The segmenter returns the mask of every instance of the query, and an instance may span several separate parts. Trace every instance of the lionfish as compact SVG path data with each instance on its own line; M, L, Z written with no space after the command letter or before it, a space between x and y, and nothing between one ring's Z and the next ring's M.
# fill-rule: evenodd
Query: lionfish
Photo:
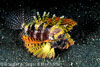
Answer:
M6 22L11 29L22 29L22 33L21 38L23 41L25 46L28 50L31 53L35 56L39 58L47 58L52 59L50 58L55 58L55 48L62 49L60 50L67 49L71 46L74 45L74 41L71 37L68 32L76 25L77 25L77 22L72 19L65 18L64 16L58 17L56 17L55 13L51 18L50 16L50 12L46 13L45 11L41 17L38 11L37 13L34 9L33 11L29 12L22 11L16 12L14 12L14 11L7 16L6 21Z

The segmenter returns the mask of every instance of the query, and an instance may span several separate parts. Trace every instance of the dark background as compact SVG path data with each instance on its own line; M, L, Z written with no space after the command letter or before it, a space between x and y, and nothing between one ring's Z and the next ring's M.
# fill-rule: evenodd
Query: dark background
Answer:
M78 4L79 3L81 3L87 6L91 7L95 5L95 3L99 3L97 1L93 0L62 0L64 1L60 0L8 0L10 1L6 0L0 0L0 7L2 8L9 9L13 8L12 9L16 8L14 9L18 8L22 8L20 7L24 8L28 7L33 8L37 8L35 9L39 8L37 9L41 8L39 9L44 8L57 7L61 8L62 7L67 6L68 8L70 4L74 4L78 5L76 6L79 7Z
M61 1L55 0L45 0L47 1L40 0L42 1L38 0L34 1L35 0L16 0L18 1L12 0L0 0L0 64L1 62L6 63L18 63L18 62L23 64L23 67L25 66L25 63L42 63L42 62L46 63L48 62L52 64L51 67L53 64L53 63L57 62L57 64L61 63L60 66L75 67L100 67L100 4L98 1L94 0L59 0ZM19 36L21 31L19 30L14 30L8 29L4 23L5 21L5 19L1 18L5 15L6 17L6 13L10 11L21 9L22 8L24 8L37 9L39 12L48 11L52 14L57 14L55 15L60 16L64 15L65 17L74 19L78 24L71 32L69 32L74 40L75 40L75 45L71 47L66 51L65 52L61 52L61 54L54 59L49 60L49 59L44 60L42 59L37 58L29 54L25 48L21 39ZM55 66L57 66L56 63ZM1 63L0 65L2 66Z

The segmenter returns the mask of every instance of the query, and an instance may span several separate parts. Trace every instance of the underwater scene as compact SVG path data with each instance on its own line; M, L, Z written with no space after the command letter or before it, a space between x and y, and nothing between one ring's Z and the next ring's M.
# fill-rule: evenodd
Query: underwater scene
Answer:
M64 0L56 1L58 0L45 1L25 0L27 1L21 0L16 0L18 1L10 0L0 0L0 67L100 67L100 3L93 0L82 0L76 1L72 0L68 0L62 1Z

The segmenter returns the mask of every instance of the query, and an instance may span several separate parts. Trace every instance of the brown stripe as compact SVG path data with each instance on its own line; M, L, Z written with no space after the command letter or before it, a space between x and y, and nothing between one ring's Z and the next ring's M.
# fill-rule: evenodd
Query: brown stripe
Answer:
M34 38L34 34L35 28L35 24L33 24L31 28L30 35L33 39Z
M42 23L38 28L37 32L38 31L36 34L36 38L40 40L43 40L43 37L42 32L44 23Z
M49 35L50 31L49 31L52 26L48 25L45 29L43 33L43 40L48 40L49 39Z
M38 31L36 35L36 38L40 40L41 40L41 31Z
M33 24L31 28L32 31L35 31L35 24Z

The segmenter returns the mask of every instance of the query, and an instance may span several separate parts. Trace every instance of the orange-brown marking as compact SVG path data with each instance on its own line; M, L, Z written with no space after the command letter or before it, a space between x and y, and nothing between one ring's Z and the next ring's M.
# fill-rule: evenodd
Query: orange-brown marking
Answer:
M77 24L74 20L65 18L66 19L63 19L62 25L69 24L73 26L75 26Z
M53 40L47 40L41 41L34 39L34 38L23 35L22 36L23 41L30 43L34 43L35 44L45 42L51 42Z

